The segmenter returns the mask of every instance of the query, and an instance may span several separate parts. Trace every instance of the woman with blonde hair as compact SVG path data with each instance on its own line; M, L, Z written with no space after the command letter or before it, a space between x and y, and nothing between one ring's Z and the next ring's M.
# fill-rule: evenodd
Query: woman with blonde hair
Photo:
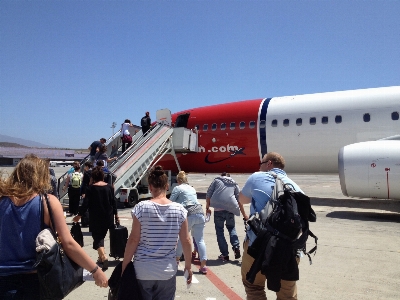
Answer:
M131 233L126 246L122 266L122 274L134 255L134 265L141 293L144 300L172 300L175 298L177 265L175 260L176 254L176 246L178 239L178 235L182 243L184 253L187 258L185 261L185 271L188 275L186 282L191 283L192 276L190 255L191 251L190 237L188 231L188 224L186 216L187 212L182 205L175 203L166 198L166 192L168 188L168 178L161 166L156 166L150 173L148 177L149 188L153 198L146 201L142 201L135 206L132 211L133 224Z
M36 260L35 240L42 227L41 211L43 206L44 227L52 227L48 207L42 196L50 189L49 167L48 162L34 155L28 155L21 160L8 178L0 177L0 300L8 297L18 299L40 299L40 285L36 270L33 266ZM90 271L93 275L96 285L103 287L108 287L106 275L100 270L95 263L74 240L65 221L62 207L58 199L52 195L47 195L53 213L55 226L66 255L80 266Z
M206 275L207 271L206 263L207 261L206 246L204 240L203 234L205 225L205 219L203 210L201 205L197 199L197 194L194 188L188 184L187 176L184 171L180 171L177 176L177 180L178 184L172 191L170 198L170 200L179 203L183 205L187 211L188 219L188 224L189 232L191 232L198 249L200 261L200 272ZM178 243L177 252L177 260L182 254L182 248L180 243Z

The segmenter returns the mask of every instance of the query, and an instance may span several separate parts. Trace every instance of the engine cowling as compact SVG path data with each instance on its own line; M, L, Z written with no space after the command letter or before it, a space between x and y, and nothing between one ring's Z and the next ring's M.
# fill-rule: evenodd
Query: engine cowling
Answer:
M350 144L340 149L338 157L339 174L341 187L342 191L345 196L368 198L393 199L400 199L400 141L396 140L381 140Z

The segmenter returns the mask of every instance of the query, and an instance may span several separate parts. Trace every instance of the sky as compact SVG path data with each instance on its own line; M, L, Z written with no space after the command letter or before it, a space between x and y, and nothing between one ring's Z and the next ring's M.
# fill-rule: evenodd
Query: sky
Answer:
M55 147L86 148L95 140L113 135L112 123L120 124L127 118L138 125L145 112L149 111L154 121L157 109L169 108L172 113L197 107L244 100L313 93L400 85L400 1L365 0L361 1L344 0L324 1L214 0L126 1L63 0L0 0L0 134L31 140Z

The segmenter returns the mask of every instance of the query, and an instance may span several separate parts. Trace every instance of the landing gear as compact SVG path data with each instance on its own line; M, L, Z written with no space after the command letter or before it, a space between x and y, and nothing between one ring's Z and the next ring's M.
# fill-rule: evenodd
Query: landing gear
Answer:
M125 202L125 206L128 207L133 208L138 202L139 204L139 195L137 189L131 189L128 198L128 202Z

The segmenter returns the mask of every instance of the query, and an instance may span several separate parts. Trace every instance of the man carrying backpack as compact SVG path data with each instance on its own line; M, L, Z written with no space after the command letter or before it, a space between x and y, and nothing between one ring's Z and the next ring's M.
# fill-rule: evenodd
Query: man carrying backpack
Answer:
M70 173L67 178L65 184L63 188L63 192L68 186L69 211L69 215L74 215L78 214L79 208L79 204L81 192L81 187L83 176L83 175L80 171L80 166L78 161L78 164L74 164L74 172Z
M151 119L149 113L150 112L146 112L144 118L143 116L141 120L141 124L143 135L144 135L148 132L151 126Z
M263 158L260 164L260 171L254 173L249 177L239 195L239 200L241 204L246 204L251 203L250 208L250 216L261 212L271 197L275 182L274 176L267 172L271 171L281 178L284 183L288 183L292 185L295 191L302 192L298 185L289 178L283 170L285 165L284 159L280 154L273 152L268 152ZM256 275L253 284L246 280L246 276L253 264L254 258L248 254L248 247L255 241L256 237L255 233L250 230L246 230L246 238L243 247L243 255L241 268L242 280L248 300L255 299L267 299L265 291L265 286L266 276L259 271ZM297 290L296 281L290 280L283 280L282 277L288 279L293 276L291 273L298 270L286 270L286 273L282 275L280 283L280 289L276 294L278 300L297 299ZM293 260L297 269L296 259L298 263L299 259L294 251Z

